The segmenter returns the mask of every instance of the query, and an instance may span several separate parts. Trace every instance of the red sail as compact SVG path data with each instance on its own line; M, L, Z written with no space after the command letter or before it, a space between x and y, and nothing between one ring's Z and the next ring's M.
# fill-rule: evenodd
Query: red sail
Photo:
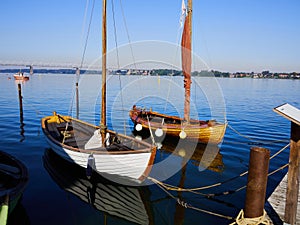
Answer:
M189 123L190 119L190 97L191 77L191 18L191 14L190 11L185 19L184 28L182 36L181 47L182 67L182 69L184 77L185 99L184 106L184 120Z

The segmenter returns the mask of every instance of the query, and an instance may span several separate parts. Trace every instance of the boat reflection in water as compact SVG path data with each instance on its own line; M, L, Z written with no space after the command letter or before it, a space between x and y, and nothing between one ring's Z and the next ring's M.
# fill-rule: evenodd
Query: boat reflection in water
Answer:
M224 166L221 153L220 154L220 149L218 145L212 144L206 144L194 142L184 139L179 139L165 137L162 143L161 151L173 154L173 155L178 156L182 158L182 164L189 162L200 168L198 170L203 170L207 169L216 172L223 172Z
M51 149L47 149L44 154L43 160L44 162L44 166L54 181L64 190L73 194L85 202L91 205L98 210L108 215L119 218L125 222L129 222L139 224L147 224L151 223L146 200L144 186L143 190L139 187L133 187L116 184L105 179L98 174L95 173L90 179L87 178L85 169L61 159L61 158L54 153Z

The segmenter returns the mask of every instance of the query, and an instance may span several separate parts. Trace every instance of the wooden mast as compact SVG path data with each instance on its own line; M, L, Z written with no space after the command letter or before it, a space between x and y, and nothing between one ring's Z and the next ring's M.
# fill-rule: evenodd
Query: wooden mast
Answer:
M191 77L191 65L192 61L191 50L192 28L192 0L188 0L188 2L187 15L185 19L184 28L182 36L182 40L181 44L182 50L182 56L181 54L182 60L182 67L184 78L185 97L184 106L184 118L185 122L189 124L190 120L190 99Z
M106 129L106 71L106 55L107 43L106 38L107 34L106 25L106 0L103 0L102 3L103 3L102 8L102 96L101 115L101 129L103 132L104 133Z

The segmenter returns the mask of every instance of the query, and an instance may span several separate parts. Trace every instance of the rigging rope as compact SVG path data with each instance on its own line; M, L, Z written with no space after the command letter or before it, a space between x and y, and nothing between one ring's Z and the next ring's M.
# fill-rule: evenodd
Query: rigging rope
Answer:
M81 61L80 65L80 69L82 68L84 60L87 47L89 36L91 26L93 15L95 3L95 0L93 0L93 2L91 12L89 23L87 33L85 42L84 47L84 48Z
M128 41L130 48L133 61L133 62L135 69L137 69L136 65L136 61L134 56L131 42L128 29L126 21L124 12L122 4L122 1L120 0L120 3L122 15L124 23L124 25L125 27L128 40Z
M83 50L80 64L79 69L81 70L83 66L85 56L90 33L91 25L92 22L95 5L95 0L93 0L92 9L91 8L91 13L88 26L86 37ZM70 104L68 115L70 115L73 110L73 107L76 90L76 86L75 88L73 88L71 101ZM87 11L88 9L88 3L89 1L87 0L84 17L84 23L85 23ZM80 74L79 73L78 78L76 74L76 80L77 84L79 82L79 78ZM82 33L84 30L84 29L82 29ZM83 28L84 28L84 24L83 23Z
M114 5L114 1L113 0L111 1L112 5L112 10L113 20L114 30L115 44L117 59L117 69L120 69L120 67L119 53L118 49L117 32L116 26L115 13ZM120 90L121 103L123 120L123 125L124 133L126 136L126 125L124 111L124 106L122 90L121 76L119 73L118 77Z

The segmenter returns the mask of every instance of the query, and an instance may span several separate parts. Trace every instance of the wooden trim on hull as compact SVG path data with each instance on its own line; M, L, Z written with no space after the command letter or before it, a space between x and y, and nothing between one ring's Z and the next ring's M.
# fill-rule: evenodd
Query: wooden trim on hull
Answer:
M208 143L217 144L221 143L225 134L227 123L220 123L213 121L190 120L190 124L184 124L183 119L175 116L170 116L151 111L143 111L138 108L134 108L128 113L131 119L135 124L140 123L144 129L149 129L150 126L152 130L162 129L165 134L172 137L179 137L180 133L183 129L186 134L186 139L197 141L201 143ZM163 119L166 122L161 123ZM169 122L173 120L175 122Z

